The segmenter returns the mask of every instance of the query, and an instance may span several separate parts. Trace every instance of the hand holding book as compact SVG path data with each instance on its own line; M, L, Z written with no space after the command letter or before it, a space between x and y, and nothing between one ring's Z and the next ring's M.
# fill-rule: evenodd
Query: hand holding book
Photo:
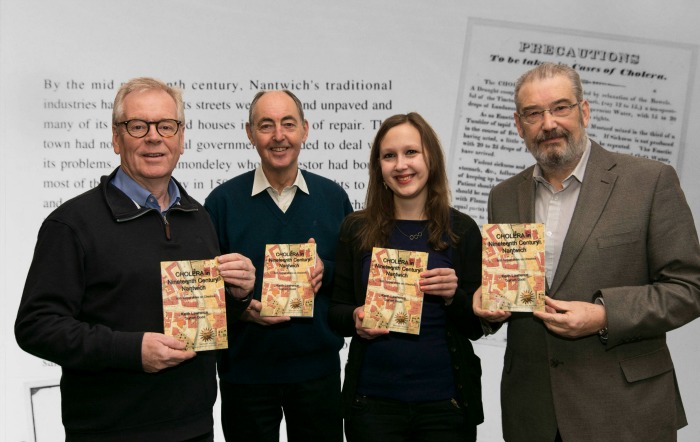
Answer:
M311 285L314 295L317 294L321 287L324 273L324 266L323 262L320 257L316 254L314 266L309 269L309 281ZM315 238L311 238L306 242L310 244L315 244Z
M243 320L256 323L260 325L267 326L272 325L291 320L291 316L261 316L260 313L262 309L262 303L256 299L252 299L247 309L241 316L241 320Z
M364 318L365 318L364 305L356 308L353 313L353 317L355 322L355 328L358 335L363 338L370 340L380 336L388 334L391 331L387 328L372 328L364 327L363 324Z
M444 298L445 303L449 305L456 292L458 285L458 280L454 268L435 268L421 272L419 282L421 291L425 294L440 296Z
M253 290L255 282L255 268L250 259L238 253L231 253L217 257L217 268L225 283L235 298L244 298Z

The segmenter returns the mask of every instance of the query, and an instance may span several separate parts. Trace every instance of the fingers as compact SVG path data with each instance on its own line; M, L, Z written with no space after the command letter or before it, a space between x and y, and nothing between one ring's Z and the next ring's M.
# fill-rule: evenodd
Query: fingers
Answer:
M259 319L259 324L267 326L281 323L286 322L291 320L291 317L287 316L266 316L264 317L260 316Z
M217 257L216 259L219 267L220 267L225 264L235 261L242 260L240 259L247 258L243 255L238 253L229 253L227 254L223 254Z
M324 266L323 261L319 258L317 253L315 265L311 270L309 274L310 278L310 282L314 293L318 293L322 285L323 276L324 270Z
M496 322L502 322L508 319L511 315L511 313L500 309L494 310L486 310L482 308L482 287L479 287L475 292L473 296L472 303L472 307L475 315L484 319L489 322L495 323Z
M563 315L550 316L545 318L535 315L535 316L540 318L547 329L556 334L566 337L574 337L576 336L572 329L564 322L555 316L561 316Z
M546 305L546 311L542 312L533 312L534 316L540 319L549 330L559 335L571 338L575 338L594 334L606 325L607 321L605 310L603 306L591 303L576 301L564 301L556 300L546 297L545 301Z
M255 282L255 268L249 258L237 253L231 253L217 257L218 265L218 269L226 284L232 287L234 296L242 298L246 296L249 292L253 290Z
M322 260L317 255L316 260L314 266L311 270L311 274L310 272L312 278L316 278L318 277L322 278L324 270L324 265Z
M195 351L184 351L185 343L180 341L173 337L158 333L145 333L142 342L142 366L145 372L154 373L181 363L196 356Z
M493 311L486 310L482 308L482 287L480 286L473 294L472 302L472 306L474 313L478 316L483 318L487 318L487 315L494 313Z
M248 309L248 311L259 313L262 309L262 305L261 301L254 299L250 302Z
M241 315L241 319L247 321L256 323L260 325L267 326L277 324L291 320L291 317L287 316L261 316L260 313L262 306L261 302L257 300L253 299L248 307L245 312Z
M286 316L260 316L260 314L256 312L250 312L248 321L254 322L260 325L267 326L278 324L284 322L290 321L292 317Z
M364 306L360 306L354 310L353 314L355 321L355 326L357 334L361 337L365 339L371 339L388 334L391 331L387 329L366 328L362 326L362 324L364 317Z
M364 306L358 306L353 312L353 319L354 317L355 325L356 329L362 326L362 322L364 318Z
M546 321L550 321L550 323L558 317L563 317L566 313L571 311L574 306L571 302L563 301L557 301L553 299L548 296L545 296L545 311L537 311L533 312L534 316Z
M359 336L365 339L369 339L370 340L382 336L389 334L390 330L386 329L376 329L362 328L357 330Z
M565 312L569 307L567 306L568 302L566 301L561 301L555 300L549 297L550 296L545 296L545 305L547 310L553 312Z
M458 279L455 273L455 270L450 268L435 268L421 273L419 283L421 289L424 293L451 298L454 296L458 286Z
M320 289L322 285L322 275L319 276L311 280L311 286L314 294L317 294Z
M491 323L503 322L507 320L511 316L511 312L500 310L490 311L486 310L482 310L478 313L475 309L475 315L480 317Z
M249 258L238 253L231 253L217 257L218 266L217 266L220 272L225 272L230 275L234 272L238 271L242 272L255 271L255 268Z

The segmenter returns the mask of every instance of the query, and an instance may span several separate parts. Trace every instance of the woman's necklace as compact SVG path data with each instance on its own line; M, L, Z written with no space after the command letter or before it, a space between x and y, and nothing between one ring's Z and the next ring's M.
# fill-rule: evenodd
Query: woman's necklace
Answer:
M398 226L398 224L395 225L396 229L403 235L412 241L418 239L422 237L423 233L427 227L427 222L426 224L422 230L414 234L409 235L409 234L404 233Z

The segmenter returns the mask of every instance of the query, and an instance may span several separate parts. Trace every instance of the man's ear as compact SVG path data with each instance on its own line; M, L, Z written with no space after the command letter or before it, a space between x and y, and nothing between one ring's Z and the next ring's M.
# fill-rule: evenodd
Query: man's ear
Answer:
M114 149L115 154L120 154L119 138L116 127L113 127L112 130L113 134L112 139L113 151Z

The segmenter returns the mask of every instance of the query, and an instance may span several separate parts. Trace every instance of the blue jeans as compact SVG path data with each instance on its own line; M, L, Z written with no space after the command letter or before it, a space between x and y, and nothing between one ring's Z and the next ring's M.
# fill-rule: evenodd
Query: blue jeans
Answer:
M335 373L327 377L303 382L286 384L233 384L220 379L222 429L227 442L278 442L280 425L283 414L286 422L287 436L289 442L343 442L342 428L340 386L340 373Z
M467 425L465 415L455 400L423 402L404 402L400 401L367 397L358 395L355 399L351 411L345 422L345 432L348 442L369 442L373 441L390 442L476 442L476 426Z

